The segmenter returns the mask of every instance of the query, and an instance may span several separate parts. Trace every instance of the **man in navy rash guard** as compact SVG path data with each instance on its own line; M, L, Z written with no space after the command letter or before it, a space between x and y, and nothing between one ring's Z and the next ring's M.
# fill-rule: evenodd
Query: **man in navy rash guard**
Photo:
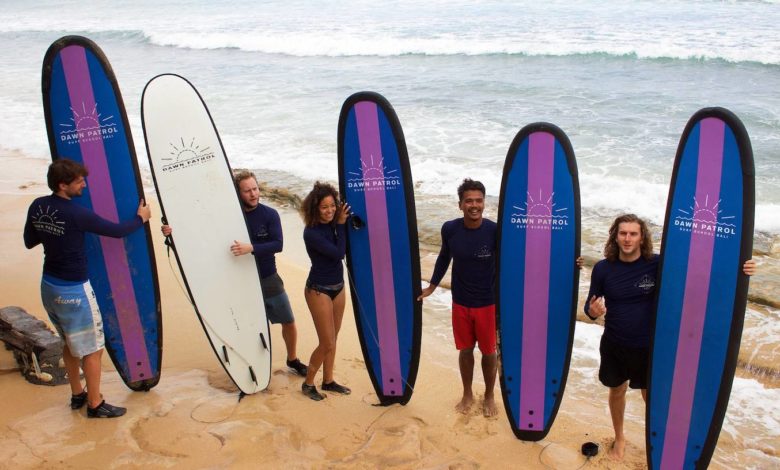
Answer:
M242 171L233 176L243 208L251 243L240 243L236 239L230 249L234 256L239 256L252 253L254 255L261 280L261 286L267 315L270 322L282 324L282 335L287 351L286 365L298 374L305 377L307 373L307 366L297 358L297 329L293 313L283 282L277 271L275 259L275 255L283 250L283 236L280 218L276 210L259 202L260 191L254 172Z
M608 454L614 460L622 460L626 444L623 428L627 388L641 389L642 398L646 401L649 354L659 256L653 253L652 238L646 223L634 214L625 214L616 218L609 231L609 236L604 249L604 259L596 263L592 271L590 288L584 309L589 318L594 319L606 314L604 331L599 348L601 357L599 380L609 388L609 407L615 433L614 443ZM744 274L751 275L755 274L755 263L749 259L743 266Z
M30 205L24 230L24 241L28 250L42 243L44 250L44 261L41 288L42 301L51 321L65 342L63 356L72 392L70 407L75 410L87 405L88 418L117 417L125 415L126 409L105 403L100 392L101 360L105 342L102 321L95 296L88 280L84 236L86 232L117 238L126 236L143 226L150 219L150 208L141 200L136 216L129 220L118 223L107 221L91 211L72 202L72 198L81 196L86 184L87 168L68 159L58 159L49 166L47 181L54 194L38 198ZM80 361L86 378L86 392L80 381L79 369Z
M235 239L230 247L231 253L235 256L253 254L261 281L261 287L267 317L272 324L282 324L282 335L287 351L287 366L301 376L306 376L307 366L298 359L296 351L297 345L297 329L292 309L283 282L277 271L275 259L275 255L283 250L283 234L279 213L274 209L260 203L260 191L255 175L251 171L243 170L236 173L233 178L244 213L246 225L250 235L250 243L242 243ZM170 225L161 225L161 232L167 237L173 233Z
M487 417L495 416L498 412L493 393L497 370L494 282L495 276L496 223L482 217L484 209L485 188L483 183L466 178L458 188L459 206L464 216L444 223L441 230L442 239L441 248L429 286L423 290L418 300L428 296L435 290L449 267L450 260L453 260L452 277L452 321L456 347L459 351L459 366L463 387L463 397L456 407L456 411L467 414L474 402L472 387L474 363L474 347L478 342L482 357L481 366L486 387L483 405L483 415Z

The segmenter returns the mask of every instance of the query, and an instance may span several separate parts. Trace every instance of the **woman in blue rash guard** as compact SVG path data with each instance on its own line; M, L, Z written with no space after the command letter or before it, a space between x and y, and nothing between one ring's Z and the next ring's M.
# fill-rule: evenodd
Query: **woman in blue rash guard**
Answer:
M319 343L312 353L305 381L302 385L302 392L308 397L316 401L324 399L325 395L317 391L314 380L319 368L323 367L322 390L345 395L352 393L350 389L335 382L333 375L337 338L342 322L345 306L344 278L342 261L346 252L346 231L345 224L349 214L349 205L339 203L338 192L331 184L317 182L302 203L301 212L305 225L303 236L307 252L311 260L311 265L304 293L317 332Z

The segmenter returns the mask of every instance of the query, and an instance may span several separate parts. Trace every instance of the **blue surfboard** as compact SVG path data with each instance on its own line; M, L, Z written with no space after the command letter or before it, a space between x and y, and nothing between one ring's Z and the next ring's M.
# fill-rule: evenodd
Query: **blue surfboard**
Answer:
M54 42L47 51L43 63L42 86L44 111L52 159L69 158L88 167L87 187L75 202L114 222L126 220L136 216L139 200L145 198L129 125L120 91L108 60L98 46L89 39L78 36L66 36ZM133 390L148 390L159 382L162 354L162 327L158 281L149 224L143 228L122 239L116 239L88 234L85 241L88 263L88 275L96 296L103 320L107 351L124 382Z
M406 404L411 398L419 364L421 333L421 302L416 300L420 293L420 270L415 207L412 180L405 141L399 120L389 102L378 93L362 92L350 96L343 105L340 115L338 131L338 147L340 192L352 209L354 215L348 225L348 240L347 259L353 306L361 345L367 369L381 405L389 405L395 403Z
M655 329L652 345L647 411L647 455L649 468L706 468L714 451L726 411L737 361L746 305L749 278L742 271L742 266L752 253L754 217L754 166L750 140L742 123L734 114L724 108L705 108L694 114L685 128L677 151L667 207L661 253Z
M580 199L576 161L569 139L561 129L549 123L535 123L521 129L511 144L505 162L499 202L497 248L496 310L500 358L500 382L506 413L513 431L519 439L537 441L545 437L551 428L562 399L567 377L572 349L576 314L579 272L575 262L580 250Z

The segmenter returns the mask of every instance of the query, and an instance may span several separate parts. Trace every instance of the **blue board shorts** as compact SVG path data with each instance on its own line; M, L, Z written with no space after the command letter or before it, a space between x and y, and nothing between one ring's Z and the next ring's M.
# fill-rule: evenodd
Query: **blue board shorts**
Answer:
M277 272L261 279L261 283L264 299L264 303L268 320L273 324L286 324L294 322L294 317L288 297L281 278Z
M54 327L65 341L72 356L81 358L105 348L105 340L102 319L95 294L89 282L70 283L48 277L41 280L41 294L43 305Z

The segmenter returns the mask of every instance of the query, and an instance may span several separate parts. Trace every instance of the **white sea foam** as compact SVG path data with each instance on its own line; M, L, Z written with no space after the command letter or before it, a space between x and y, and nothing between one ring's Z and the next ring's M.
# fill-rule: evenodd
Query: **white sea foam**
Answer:
M240 50L297 56L396 56L408 54L443 55L481 55L504 54L559 56L597 54L655 59L703 59L780 65L780 38L774 33L780 14L775 5L755 3L747 7L741 4L704 2L666 2L663 9L648 1L626 3L613 1L545 2L455 2L420 4L416 2L402 2L391 5L375 2L344 1L325 9L305 6L298 2L261 4L246 1L232 3L230 7L195 0L171 4L143 1L124 6L122 15L117 15L113 3L61 6L57 3L48 8L22 8L23 2L12 1L0 16L0 32L37 32L77 30L92 34L132 35L159 46L201 49L235 48Z

